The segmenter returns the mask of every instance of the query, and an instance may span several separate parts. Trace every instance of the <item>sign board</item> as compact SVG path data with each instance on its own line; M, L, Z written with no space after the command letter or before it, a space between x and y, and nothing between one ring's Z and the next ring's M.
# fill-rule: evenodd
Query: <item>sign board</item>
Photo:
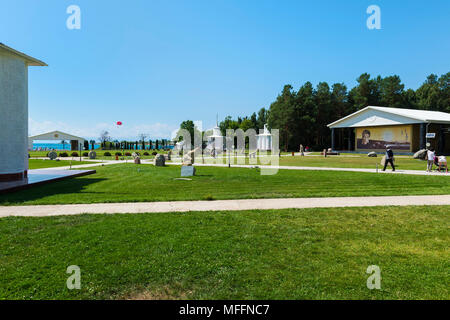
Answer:
M431 139L435 138L435 135L437 134L433 133L427 133L426 136L427 139Z

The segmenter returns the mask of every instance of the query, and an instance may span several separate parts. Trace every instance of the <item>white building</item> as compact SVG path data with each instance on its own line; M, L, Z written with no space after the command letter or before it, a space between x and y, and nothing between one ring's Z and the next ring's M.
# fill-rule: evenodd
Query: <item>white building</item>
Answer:
M206 149L219 151L222 152L224 148L224 138L221 134L220 128L217 126L212 129L212 135L207 136L207 145Z
M267 124L264 125L263 133L256 136L257 140L257 149L263 151L268 151L272 150L272 135L267 127Z
M369 152L367 151L383 152L388 145L393 150L400 153L413 153L421 149L425 149L428 144L440 154L450 155L450 113L436 111L369 106L327 125L331 130L331 148L334 150L344 151Z
M79 150L81 145L81 150L84 146L84 143L85 139L81 137L76 136L66 133L59 131L54 131L46 133L45 133L29 137L28 140L28 149L31 150L33 149L33 141L36 140L46 140L70 141L71 150Z
M45 63L15 50L1 43L0 44L0 180L15 180L22 179L27 176L28 166L28 66L48 66Z

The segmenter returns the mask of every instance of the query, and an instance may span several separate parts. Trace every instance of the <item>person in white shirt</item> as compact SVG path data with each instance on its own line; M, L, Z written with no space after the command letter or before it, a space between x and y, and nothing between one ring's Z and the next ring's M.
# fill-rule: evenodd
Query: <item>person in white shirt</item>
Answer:
M445 156L443 155L442 155L438 157L439 169L439 173L441 170L441 169L445 168L447 173L448 173L447 161Z
M434 159L435 155L434 149L429 149L431 150L427 150L427 172L431 172L433 168Z

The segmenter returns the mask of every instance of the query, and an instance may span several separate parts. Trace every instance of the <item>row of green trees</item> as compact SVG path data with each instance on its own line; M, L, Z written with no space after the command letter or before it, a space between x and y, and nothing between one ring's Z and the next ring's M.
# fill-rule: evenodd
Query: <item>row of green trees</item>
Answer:
M170 144L169 140L165 139L158 140L158 139L154 141L150 140L148 142L144 141L120 141L122 142L116 141L105 141L101 142L101 149L106 150L158 150L165 149L169 148Z
M398 75L384 77L378 76L373 78L367 73L362 74L357 80L358 84L349 91L345 83L337 83L330 85L325 82L321 82L315 87L308 81L296 90L290 85L285 85L282 91L277 97L268 110L264 108L248 117L233 119L227 116L219 125L223 135L227 128L234 129L240 128L245 131L250 128L261 129L266 122L270 128L276 128L280 130L280 148L286 150L298 150L300 144L319 150L330 146L330 130L326 125L347 115L370 105L375 106L416 109L450 112L450 72L439 77L433 74L427 77L426 81L416 90L410 89L405 90L405 86Z

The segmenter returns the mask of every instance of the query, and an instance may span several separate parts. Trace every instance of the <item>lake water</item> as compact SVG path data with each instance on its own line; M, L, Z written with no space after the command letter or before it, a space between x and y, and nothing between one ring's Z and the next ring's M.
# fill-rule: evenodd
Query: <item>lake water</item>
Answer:
M37 150L41 147L41 150L53 150L51 149L60 150L66 150L70 151L71 147L70 143L63 146L63 144L57 143L33 143L33 150ZM93 148L98 149L100 148L100 144L95 144ZM142 148L140 144L138 147L139 151ZM173 146L169 146L168 148L173 149ZM91 149L91 145L89 145L89 149ZM152 149L156 148L155 147L154 144Z
M51 149L60 150L71 150L71 145L69 144L65 144L63 147L63 144L57 143L33 143L33 150L37 150L40 148L43 150L53 150ZM100 145L97 144L94 146L96 150L97 149L100 148ZM89 145L89 148L91 148L91 145Z

